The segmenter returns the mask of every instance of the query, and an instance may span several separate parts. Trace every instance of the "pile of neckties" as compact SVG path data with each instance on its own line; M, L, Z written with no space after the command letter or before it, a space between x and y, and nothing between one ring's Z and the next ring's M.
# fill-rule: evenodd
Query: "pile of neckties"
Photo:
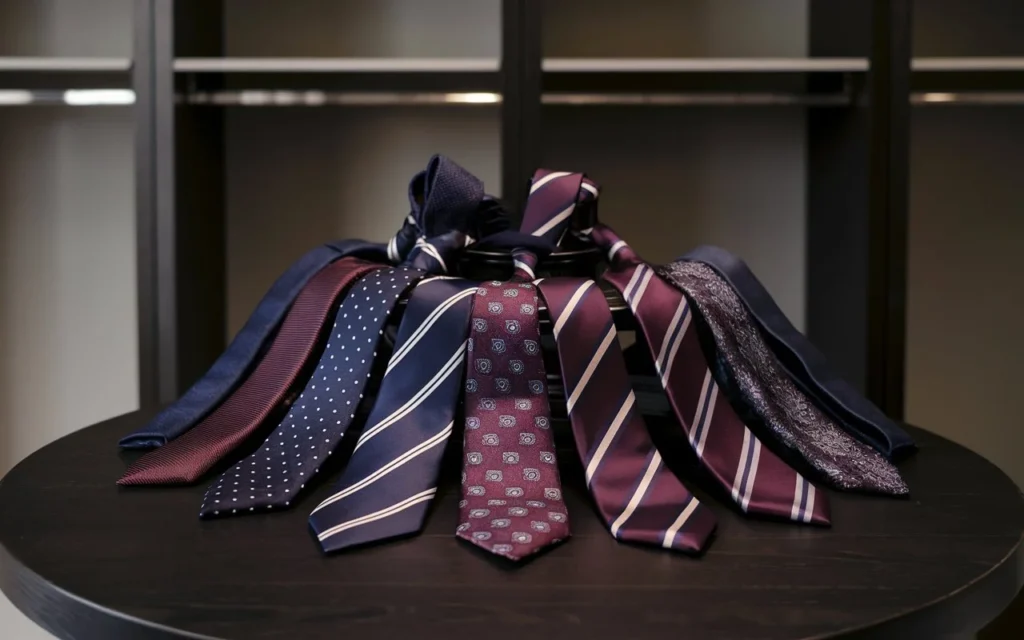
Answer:
M211 482L200 507L201 518L289 509L314 482L347 433L356 442L330 495L312 510L310 525L325 552L420 532L435 494L446 444L453 433L462 434L462 497L456 535L499 556L519 560L570 536L570 515L565 508L553 435L540 318L545 309L554 341L571 432L596 511L616 539L695 553L705 549L716 526L715 516L665 464L639 409L604 289L594 278L537 277L538 261L569 245L600 248L608 265L599 280L619 291L635 318L637 331L681 431L678 443L741 512L817 525L830 525L828 497L785 459L834 489L903 496L908 491L892 461L915 448L908 435L829 369L821 354L796 331L744 263L719 248L701 247L666 267L651 267L595 216L599 188L583 174L540 170L534 175L520 230L509 229L508 217L478 179L447 158L436 156L410 185L411 214L388 244L348 241L318 247L300 259L272 287L228 349L185 395L119 444L126 449L151 448L118 480L121 485L191 484L243 447L257 449ZM468 246L511 254L514 272L510 280L478 282L454 276Z

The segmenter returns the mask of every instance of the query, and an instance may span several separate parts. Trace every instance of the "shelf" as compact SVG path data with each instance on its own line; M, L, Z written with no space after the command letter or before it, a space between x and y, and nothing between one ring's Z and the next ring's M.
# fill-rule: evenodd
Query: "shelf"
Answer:
M801 104L822 101L831 104L844 104L850 102L846 95L850 76L864 74L868 69L868 60L864 58L546 58L542 62L544 93L564 96L565 103L572 103L569 94L627 94L656 96L660 94L712 94L698 100L705 104L716 104L730 101L712 97L736 94L758 94L757 98L741 98L737 103L754 104ZM805 97L809 83L825 96ZM681 97L666 102L688 102L689 98ZM640 102L649 102L648 98L640 98Z
M174 63L175 74L185 79L184 86L190 93L227 89L232 90L299 91L399 92L442 93L499 92L501 85L500 60L488 58L177 58Z
M87 57L77 58L55 57L0 57L0 89L32 90L93 89L123 89L131 87L131 76L132 62L130 58L99 58Z
M542 70L546 73L803 73L824 72L839 73L864 72L868 70L868 60L864 58L545 58L542 63Z
M1016 57L1003 58L987 57L926 57L922 58L915 58L912 62L913 71L936 72L957 71L961 72L974 71L1024 71L1024 58Z
M542 61L544 105L773 106L840 107L859 103L870 62L865 58L547 58ZM374 106L397 105L495 104L502 102L500 61L492 58L178 58L174 63L180 100L186 104L256 106ZM920 58L913 60L913 104L1016 104L1024 87L1024 58ZM1013 95L999 96L1001 90Z
M954 94L1011 92L1017 93L1024 92L1024 58L1016 57L931 57L913 59L911 87L914 91L926 92L940 92Z

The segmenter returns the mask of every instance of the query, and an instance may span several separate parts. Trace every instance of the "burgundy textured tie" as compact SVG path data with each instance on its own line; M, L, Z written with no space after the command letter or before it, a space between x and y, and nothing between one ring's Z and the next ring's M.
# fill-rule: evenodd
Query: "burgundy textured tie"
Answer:
M663 387L697 457L743 511L821 525L830 525L828 498L773 453L743 424L725 398L719 398L718 389L704 358L685 297L655 274L653 268L642 262L632 249L606 226L599 224L592 229L592 238L596 244L606 250L610 267L603 277L620 291L636 317L650 349Z
M463 480L458 536L493 553L516 561L570 536L551 430L545 370L541 354L536 287L528 282L491 282L481 284L473 300L466 381ZM525 277L522 269L516 277Z
M352 258L343 258L319 272L303 289L288 313L269 350L243 384L222 404L199 424L178 438L137 460L116 484L123 485L181 484L194 482L218 461L247 439L282 401L313 351L326 320L341 293L359 277L381 266Z
M552 319L567 401L567 407L578 452L584 466L587 484L599 510L613 536L619 539L693 552L702 551L716 526L715 516L689 492L663 463L649 436L632 391L611 313L603 293L593 280L569 278L553 278L540 281L539 286Z

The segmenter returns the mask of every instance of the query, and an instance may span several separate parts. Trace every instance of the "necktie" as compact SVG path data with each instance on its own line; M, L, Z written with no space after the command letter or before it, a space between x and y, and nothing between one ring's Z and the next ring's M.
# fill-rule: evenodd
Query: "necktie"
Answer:
M512 560L519 560L570 536L567 512L563 502L554 444L551 433L545 369L541 355L536 288L527 282L482 282L473 299L466 380L463 479L458 536L486 550ZM517 270L517 279L527 277L523 270Z
M317 247L300 258L275 282L229 346L206 373L179 399L162 411L144 427L122 438L119 444L124 449L137 449L159 447L179 436L205 417L222 402L225 397L238 386L245 374L251 370L259 355L283 319L288 309L311 278L332 262L344 256L360 256L370 260L383 258L383 246L359 241L343 241L330 246Z
M604 225L598 224L591 230L594 243L606 250L610 267L603 277L619 290L633 311L653 357L662 385L698 459L743 511L823 525L830 524L827 497L769 450L740 420L726 400L719 401L718 388L704 359L689 308L683 295L655 275L653 268L641 261L629 246Z
M338 309L327 345L306 386L282 421L259 449L219 477L207 490L200 513L201 517L227 515L276 507L287 507L332 453L355 417L376 356L378 339L383 333L383 327L398 299L412 283L422 277L422 272L405 268L383 268L366 275L353 286Z
M909 435L834 371L817 348L792 325L757 278L739 258L717 247L702 246L684 255L680 260L702 262L713 268L734 290L753 317L772 351L792 380L823 410L833 417L840 426L873 447L892 461L911 454L916 447Z
M477 286L465 280L434 278L422 281L411 294L377 399L353 454L332 494L313 510L309 522L325 551L336 551L346 547L418 532L422 526L436 487L445 445L453 430L456 410L461 396L471 299Z
M599 287L591 279L553 278L537 281L551 318L575 443L586 472L587 486L611 534L618 539L695 552L703 550L716 526L715 517L667 469L647 433L632 390L608 305ZM580 173L542 170L535 172L520 231L560 245L569 226L578 225L596 203L599 187ZM516 270L533 277L536 255L527 248L512 251Z
M612 316L603 293L593 280L553 278L540 281L539 288L551 316L575 443L585 470L586 482L601 515L615 538L692 552L703 550L716 526L715 516L695 498L666 467L650 439L630 385Z
M353 424L366 382L373 371L377 340L391 311L408 288L428 273L445 273L450 255L471 241L466 231L472 230L483 194L482 183L452 161L435 156L424 171L413 178L409 191L411 211L403 226L387 245L388 257L403 266L370 274L355 286L342 303L329 342L308 384L283 421L255 454L240 462L214 482L207 491L200 512L201 517L222 516L288 506L336 448L349 427Z
M251 435L274 409L280 405L315 347L323 325L338 296L355 280L377 267L357 259L345 258L334 263L314 276L301 292L286 317L269 350L246 381L223 403L198 425L162 447L147 454L135 462L117 483L121 485L170 484L191 483Z
M806 398L780 368L736 294L709 266L699 262L677 262L657 270L664 279L684 293L694 319L708 328L714 340L715 376L737 407L743 407L743 414L763 425L764 431L816 469L833 486L840 489L865 491L896 495L905 494L909 491L895 467L876 451L845 432Z
M577 215L577 211L593 203L597 199L598 189L595 184L580 173L563 172L540 169L533 176L530 192L525 208L520 232L544 239L556 245L561 245L566 232Z

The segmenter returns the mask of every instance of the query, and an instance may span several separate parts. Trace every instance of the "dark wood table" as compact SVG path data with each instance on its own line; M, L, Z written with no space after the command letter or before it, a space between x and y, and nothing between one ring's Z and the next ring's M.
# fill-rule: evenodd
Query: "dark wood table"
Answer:
M833 528L818 529L743 518L720 503L712 504L721 521L711 551L699 559L615 543L590 509L573 470L566 470L566 495L575 530L571 541L520 567L509 566L454 539L458 496L453 485L443 492L424 535L326 558L307 530L307 513L319 501L315 491L290 512L204 522L196 518L205 484L186 488L120 489L113 484L131 456L117 453L115 441L140 422L140 416L124 416L68 435L27 458L0 481L0 587L23 612L60 638L209 638L280 639L327 638L456 638L474 632L490 640L560 638L931 638L973 633L993 618L1012 600L1022 583L1021 535L1024 530L1024 502L1014 483L981 456L925 431L913 430L922 450L900 466L914 494L911 500L901 500L832 493Z

